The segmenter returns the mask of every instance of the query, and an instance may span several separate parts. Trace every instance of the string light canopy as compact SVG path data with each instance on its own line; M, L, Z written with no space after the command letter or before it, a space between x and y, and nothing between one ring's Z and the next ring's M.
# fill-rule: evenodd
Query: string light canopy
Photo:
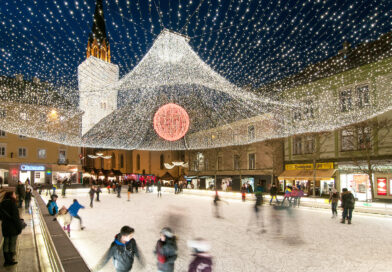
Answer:
M1 91L2 106L0 128L10 132L66 144L107 148L146 149L150 150L207 148L248 143L300 133L334 129L390 110L388 90L372 98L375 106L343 114L333 102L328 90L335 82L325 82L305 92L305 96L320 91L321 95L310 104L299 99L299 91L279 99L279 94L293 85L293 81L284 79L317 62L321 79L323 74L323 60L338 54L344 40L350 41L352 47L378 39L383 34L391 30L390 12L392 5L391 1L268 1L260 0L238 1L189 1L185 4L178 1L131 1L99 0L95 8L90 1L40 1L4 0L0 8L0 33L3 38L0 44L0 64L2 68ZM161 107L172 102L184 109L189 117L189 131L178 140L168 141L159 136L154 128L153 116ZM110 74L110 80L101 84L99 88L83 88L83 95L90 94L87 98L95 112L81 107L81 78L94 85ZM101 42L105 48L104 54L94 51L94 36L89 35L92 25L105 34ZM315 113L310 118L296 122L291 114L299 108ZM84 132L80 131L81 116L100 116ZM105 16L106 28L102 28L102 20L92 22L94 12ZM390 47L382 46L378 51L390 52ZM80 69L76 78L77 66L83 62L85 69ZM388 77L379 81L388 87ZM86 45L91 62L86 62ZM119 70L120 80L114 80ZM369 73L379 74L378 69ZM344 57L336 63L344 63Z

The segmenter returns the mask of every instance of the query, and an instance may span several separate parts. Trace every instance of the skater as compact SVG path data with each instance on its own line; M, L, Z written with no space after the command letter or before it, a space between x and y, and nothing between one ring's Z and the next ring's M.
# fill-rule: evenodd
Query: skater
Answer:
M192 240L187 242L188 247L192 249L194 258L190 264L188 270L188 272L212 272L212 258L208 252L209 252L210 248L210 244L206 241L200 238L196 238L198 239Z
M159 272L174 272L174 264L177 257L177 247L176 238L174 234L170 228L166 227L161 230L160 234L160 238L157 242L155 250L155 253L157 256L158 261L157 266Z
M2 201L0 204L0 215L2 222L2 234L4 238L3 243L3 252L5 261L4 264L5 267L10 266L17 264L14 260L14 255L16 255L16 248L18 235L20 235L23 228L19 214L18 208L16 204L16 196L14 192L6 192Z
M18 208L22 208L23 200L24 200L26 191L25 192L25 187L20 180L19 182L18 180L18 184L16 188L16 193L18 197Z
M53 193L52 191L52 195L55 195L57 187L57 185L53 184L52 189Z
M302 190L301 186L298 186L297 199L297 207L299 207L301 200L301 199L304 195L304 191Z
M120 198L121 196L121 185L119 182L116 187L117 191L117 197Z
M67 180L66 178L63 182L62 187L62 197L65 197L66 195L67 181Z
M351 224L352 215L355 205L355 199L352 193L345 188L342 189L341 202L341 206L343 210L341 223L344 224L346 219L348 220L348 224Z
M178 183L176 180L174 183L175 194L179 193L178 192Z
M130 196L132 192L132 185L130 182L128 185L128 193L127 191L128 195L128 201L130 201Z
M286 199L288 200L290 207L291 205L290 199L291 195L291 191L292 191L290 187L288 186L287 185L285 192L284 198L281 204L283 206Z
M162 184L160 178L157 183L157 195L158 197L162 197L162 191L161 193Z
M109 249L102 258L100 262L93 268L93 271L98 271L104 267L111 258L113 259L114 266L117 272L122 272L131 271L133 264L135 255L142 266L144 266L144 262L135 240L133 237L134 229L128 226L123 226L120 231L120 233L116 235L114 240L111 244Z
M272 205L272 202L275 197L275 199L276 203L279 204L279 200L277 198L277 187L275 183L273 183L270 189L270 195L271 197L270 201L270 205Z
M38 192L41 196L42 190L42 184L38 184Z
M334 187L330 193L329 203L331 204L332 214L332 218L336 218L338 214L337 211L337 207L339 199L339 194L335 188Z
M246 198L247 189L245 184L241 187L241 191L242 201L245 202Z
M251 226L252 226L254 220L256 220L256 226L261 228L261 233L265 233L264 224L262 216L262 214L260 214L260 210L263 203L263 199L262 192L259 190L262 190L261 184L259 182L258 190L255 194L256 198L255 206L254 207L255 217L251 217L250 221L249 222L248 231L249 231Z
M58 216L57 214L57 219L63 227L63 229L65 232L66 230L68 235L70 238L70 226L72 219L72 218L69 212L64 205L59 211Z
M80 229L83 230L84 230L85 227L82 224L82 218L78 215L78 211L81 209L82 209L86 208L78 203L77 199L74 199L72 204L71 205L68 209L69 214L71 215L72 219L75 218L79 219L80 223Z
M218 193L217 189L215 195L213 202L215 214L216 219L217 218L223 218L220 213L220 202L222 202L223 200L222 201L218 194ZM228 202L224 201L226 204L228 204Z
M25 196L25 208L26 212L29 212L30 204L32 196L32 193L30 188L27 188Z
M99 196L102 191L100 187L100 185L98 185L96 191L96 201L99 202L100 202Z
M58 207L56 202L58 198L58 196L54 194L55 195L51 195L51 199L48 201L47 205L48 211L50 215L55 216L58 212Z
M95 187L93 186L91 186L91 188L89 192L90 198L90 207L93 208L93 205L94 195L96 191L95 192Z

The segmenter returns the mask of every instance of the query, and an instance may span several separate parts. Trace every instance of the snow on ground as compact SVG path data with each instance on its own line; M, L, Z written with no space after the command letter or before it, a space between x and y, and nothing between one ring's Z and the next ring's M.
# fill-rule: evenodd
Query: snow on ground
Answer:
M75 196L86 208L78 212L85 222L86 230L79 230L79 222L76 218L71 224L71 240L91 268L95 265L108 248L114 237L124 224L135 228L135 239L145 258L146 266L142 269L135 260L133 271L156 271L156 259L153 253L160 229L164 226L168 225L174 228L178 237L179 253L175 271L186 271L191 258L190 251L186 246L186 240L201 237L211 241L214 271L230 272L273 271L352 271L359 272L376 271L374 272L391 271L392 263L392 218L388 217L353 214L353 225L339 224L341 211L339 209L339 218L332 219L328 210L303 208L295 209L290 213L286 210L276 210L267 205L262 210L266 233L262 232L255 219L253 207L253 202L241 202L233 200L221 204L223 219L213 217L212 199L208 197L166 194L159 200L155 194L140 193L131 195L131 201L127 202L125 191L119 199L113 194L101 194L101 202L94 202L94 208L89 208L89 196L85 194L58 199L58 205L68 207ZM111 261L102 271L115 271Z

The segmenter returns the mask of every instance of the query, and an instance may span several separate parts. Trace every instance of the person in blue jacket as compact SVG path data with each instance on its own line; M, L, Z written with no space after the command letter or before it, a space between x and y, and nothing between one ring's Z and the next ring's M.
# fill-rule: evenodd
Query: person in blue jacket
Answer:
M58 207L56 202L58 197L57 195L53 194L52 196L51 194L51 199L49 201L47 205L48 211L50 215L55 216L58 212Z
M80 223L80 228L82 231L85 227L82 224L82 218L78 215L78 211L82 208L83 210L85 207L78 203L77 199L74 199L72 204L71 205L68 209L68 211L72 218L76 218L79 219Z

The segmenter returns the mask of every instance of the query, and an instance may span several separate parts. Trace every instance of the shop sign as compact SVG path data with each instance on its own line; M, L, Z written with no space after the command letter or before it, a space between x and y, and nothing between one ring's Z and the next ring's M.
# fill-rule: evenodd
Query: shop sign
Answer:
M313 170L313 164L286 164L285 166L285 170ZM320 169L318 170L325 169L334 169L334 164L333 162L329 162L327 163L316 163L316 169Z
M45 171L45 166L39 165L26 165L22 164L20 167L20 170L23 171Z
M377 194L380 195L386 195L387 193L387 182L386 178L377 178Z

